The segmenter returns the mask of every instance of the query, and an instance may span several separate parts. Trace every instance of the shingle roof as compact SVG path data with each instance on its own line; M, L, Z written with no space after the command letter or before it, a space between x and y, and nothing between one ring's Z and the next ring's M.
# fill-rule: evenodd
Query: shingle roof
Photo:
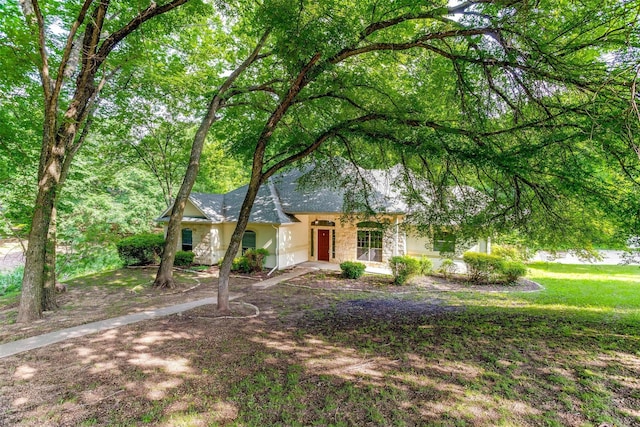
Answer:
M397 166L388 170L368 170L362 169L347 171L349 175L359 177L355 181L334 183L323 182L319 185L313 184L309 188L301 187L299 181L302 176L313 171L309 168L304 170L293 170L272 178L280 198L284 211L291 214L312 213L342 213L345 209L345 197L350 197L354 194L367 194L367 201L370 208L380 213L403 213L407 209L396 186L400 170ZM323 176L314 176L311 181L323 181ZM356 169L350 165L344 165L348 169ZM362 191L363 186L367 186L367 192Z
M197 208L205 214L206 218L214 222L224 222L224 217L223 213L224 199L225 195L221 194L201 193L191 193L190 200Z
M250 223L285 224L298 222L294 215L306 213L343 213L345 204L345 197L356 189L344 184L332 184L324 182L320 185L301 185L299 179L310 172L313 168L292 170L275 176L260 187L249 218ZM357 174L367 187L368 205L377 212L400 213L405 211L406 207L394 185L399 176L397 167L386 171L378 170L358 170ZM206 218L184 218L185 221L203 221L212 223L237 222L239 212L247 191L247 185L223 194L192 193L188 199L204 214ZM168 209L158 221L168 221ZM353 186L363 185L362 181Z
M260 223L283 224L298 222L296 218L287 214L283 211L279 200L274 188L268 183L261 186L256 197L249 219L249 223ZM224 222L237 222L240 209L246 195L248 186L243 186L224 195Z

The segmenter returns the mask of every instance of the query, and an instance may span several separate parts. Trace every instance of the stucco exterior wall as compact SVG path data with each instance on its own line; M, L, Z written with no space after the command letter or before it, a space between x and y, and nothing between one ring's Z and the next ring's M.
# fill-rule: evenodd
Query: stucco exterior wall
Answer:
M202 212L198 209L189 201L187 201L184 211L183 216L188 217L204 218L204 216Z
M352 261L357 259L357 229L356 222L340 222L341 216L335 214L313 215L297 215L299 223L275 226L268 224L249 224L246 229L256 232L256 247L269 250L265 266L269 268L277 267L283 269L309 260L317 261L318 229L330 229L329 262L340 263L344 261ZM440 253L433 250L433 243L428 238L417 236L413 233L406 233L395 217L389 216L387 219L391 225L384 229L382 251L382 263L386 263L394 255L407 255L417 257L426 256L432 259L435 269L439 266L441 259ZM184 222L182 228L191 228L196 263L212 265L223 259L236 223L216 224L201 224ZM490 253L490 240L480 239L468 247L457 247L457 252L474 251ZM312 225L314 220L332 221L336 226ZM455 257L456 264L463 270L464 264L459 257ZM375 266L381 263L365 262L365 264ZM182 246L181 240L178 246L179 251ZM331 236L335 231L335 241ZM311 239L313 233L313 250Z
M308 260L308 254L310 234L309 229L308 216L301 217L303 218L298 218L301 222L292 224L282 225L279 228L278 243L278 266L280 270Z
M434 270L437 269L440 265L443 259L441 255L438 251L433 251L433 243L429 238L413 235L411 233L407 235L406 245L407 243L407 255L415 257L426 256L432 260ZM456 245L456 253L461 254L454 257L454 262L458 268L458 272L465 272L466 268L461 255L462 253L468 251L490 253L490 241L487 239L479 239L470 245L464 246Z
M276 265L276 230L271 224L260 224L248 223L246 230L250 230L256 232L256 248L263 248L268 250L269 254L266 259L265 267L272 268ZM219 226L222 228L222 234L221 238L223 250L219 258L220 260L224 255L224 253L230 242L231 236L237 223L226 223ZM237 255L237 257L241 255L240 250Z
M192 247L195 255L194 259L194 263L210 265L213 264L214 254L212 243L216 240L212 234L212 226L208 224L195 224L183 223L181 229L192 229ZM181 231L177 250L182 250L182 233ZM165 237L167 231L166 226L164 227Z

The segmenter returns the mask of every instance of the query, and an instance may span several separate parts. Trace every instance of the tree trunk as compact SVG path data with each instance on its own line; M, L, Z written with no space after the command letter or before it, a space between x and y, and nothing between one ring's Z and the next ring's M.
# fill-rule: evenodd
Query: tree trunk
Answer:
M232 72L218 90L209 105L207 114L200 125L193 141L189 164L182 183L175 200L167 229L164 248L159 268L153 286L162 288L174 286L173 269L174 261L181 228L181 223L185 206L198 174L200 159L207 133L216 119L216 115L223 103L223 96L236 80L256 59L270 32L266 31L252 52L238 68Z
M316 53L304 66L296 78L292 82L286 95L271 115L258 138L254 152L251 177L243 204L239 213L238 220L222 263L219 274L218 311L222 313L230 312L229 303L229 277L233 260L238 251L245 230L260 186L264 181L275 172L289 163L282 161L263 174L264 158L268 142L276 128L300 92L310 81L308 75L321 57L320 53Z
M57 211L54 204L52 211L46 248L44 274L44 284L42 298L42 310L45 311L53 310L59 307L56 298L56 265L57 223Z
M159 267L153 286L160 288L172 288L176 285L173 276L173 267L179 239L183 214L188 198L197 177L200 162L200 158L206 137L209 129L215 119L215 115L220 105L221 100L218 94L211 102L207 115L201 124L194 138L189 163L182 183L175 200L167 228L167 233Z
M220 267L217 308L218 312L224 314L230 312L229 299L229 277L231 270L233 260L236 256L240 247L243 235L249 220L250 214L260 186L262 183L261 164L258 170L254 164L254 168L244 201L238 216L238 221L233 233L222 263Z
M182 215L191 187L186 192L186 196L182 197L180 196L183 190L182 186L174 204L168 225L160 265L153 284L154 287L163 288L171 288L175 287L175 281L173 277L173 266L180 233Z
M70 64L71 52L78 28L82 26L92 1L85 1L70 29L57 76L52 76L49 64L44 16L37 1L31 0L30 6L23 9L27 22L32 28L40 57L39 69L44 97L43 141L38 174L38 191L29 236L29 244L26 254L21 298L17 322L30 322L39 318L42 313L45 275L46 256L50 222L61 182L61 173L67 152L71 153L78 150L80 146L72 147L79 128L86 120L97 92L94 84L94 79L99 69L110 53L121 41L147 21L185 3L190 0L173 0L159 7L153 2L123 26L103 38L102 29L109 5L109 0L102 0L97 3L86 26L82 42L80 71L75 81L74 95L66 108L63 122L59 125L58 121L61 111L60 95L67 75L64 71ZM54 275L55 263L51 266ZM52 288L55 293L55 281Z
M22 290L17 322L26 323L39 319L42 314L43 285L45 276L46 247L53 207L56 197L57 183L55 177L55 171L52 177L51 170L56 171L56 164L59 172L60 162L59 158L53 161L39 182L34 213L31 221L32 226L29 236L29 242L25 258L24 274L22 284Z

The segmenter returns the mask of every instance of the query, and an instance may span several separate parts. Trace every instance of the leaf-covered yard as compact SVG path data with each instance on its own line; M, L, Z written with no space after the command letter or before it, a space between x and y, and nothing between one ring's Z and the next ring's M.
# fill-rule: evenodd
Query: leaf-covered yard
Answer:
M343 280L331 273L313 273L261 291L248 290L246 281L239 281L230 290L247 292L239 301L259 307L260 316L241 319L214 319L205 309L104 332L0 360L0 425L255 425L570 425L638 425L640 418L640 272L637 267L559 267L540 264L530 274L546 288L539 292L490 292L423 282L410 287L393 287L384 276L366 276L358 282Z

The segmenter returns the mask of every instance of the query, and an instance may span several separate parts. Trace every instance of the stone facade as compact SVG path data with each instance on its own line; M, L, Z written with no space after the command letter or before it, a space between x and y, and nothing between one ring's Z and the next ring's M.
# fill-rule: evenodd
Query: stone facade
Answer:
M341 221L341 216L337 215L315 215L309 220L310 226L309 228L314 235L313 240L313 248L309 247L309 260L317 260L317 230L326 229L330 230L335 233L335 249L333 246L333 238L330 242L330 262L339 263L346 261L352 261L357 259L357 234L358 228L355 222ZM403 230L398 228L395 224L395 218L387 218L392 225L386 228L383 235L382 252L382 263L386 263L390 257L397 255L404 255L406 252L406 236ZM336 226L317 225L313 225L314 220L334 222ZM368 265L377 265L382 264L375 262L364 262ZM331 256L335 253L335 257Z

